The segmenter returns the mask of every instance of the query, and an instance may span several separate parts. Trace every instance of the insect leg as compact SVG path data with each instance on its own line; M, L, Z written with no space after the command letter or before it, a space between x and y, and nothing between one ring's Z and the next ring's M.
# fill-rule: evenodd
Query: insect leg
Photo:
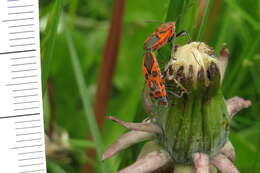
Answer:
M171 39L170 37L170 40L172 44L171 54L171 58L175 57L174 56L175 50L175 45L176 35L175 33Z
M181 98L183 96L184 92L180 92L182 93L179 95L175 93L172 91L167 91L167 93L171 94L178 98Z
M186 93L188 93L187 89L179 82L174 78L173 77L174 82Z
M176 38L179 37L186 36L189 41L190 42L191 42L191 38L189 34L187 33L189 32L187 32L183 30L184 31L180 31L180 32L176 34Z
M177 85L178 86L183 90L183 92L188 93L188 90L178 81L174 78L172 79ZM166 87L175 87L172 85L166 85Z

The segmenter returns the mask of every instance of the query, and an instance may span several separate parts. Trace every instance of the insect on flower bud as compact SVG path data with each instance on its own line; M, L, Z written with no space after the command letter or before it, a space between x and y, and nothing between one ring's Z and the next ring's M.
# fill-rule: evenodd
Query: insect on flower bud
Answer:
M216 168L223 173L237 173L239 172L232 162L235 155L232 145L228 140L229 126L230 121L233 115L237 113L240 109L249 107L252 103L239 97L234 97L226 102L221 91L220 87L228 60L228 52L227 48L223 47L220 53L220 57L216 58L212 49L204 43L198 42L193 42L186 45L178 47L166 67L162 77L154 78L159 75L151 75L154 70L151 65L160 72L156 58L151 51L145 57L144 66L145 74L150 75L151 80L145 81L149 84L155 81L161 81L154 86L165 86L167 93L165 98L168 105L163 107L156 104L152 101L156 95L149 95L151 89L153 89L153 85L145 85L143 96L146 111L151 115L148 119L141 123L135 123L122 121L110 116L108 118L131 130L119 138L103 155L103 159L107 159L124 149L136 143L146 140L152 140L144 145L142 150L136 162L135 162L117 173L144 173L149 172L154 173L165 172L184 173L193 172L200 173L217 172ZM185 93L177 97L176 92Z
M219 68L218 61L214 55L213 49L208 46L204 43L200 42L193 42L183 46L178 47L174 55L166 66L165 68L166 74L165 78L166 82L166 86L169 88L172 87L180 92L193 92L200 91L204 92L205 89L211 87L215 88L214 91L219 87L220 83L220 72Z
M220 89L221 79L221 74L219 65L219 61L214 55L213 49L201 42L193 42L186 45L178 47L165 69L166 73L165 78L169 105L168 110L158 116L158 124L163 130L163 134L161 142L177 163L188 163L192 162L192 154L194 153L201 152L211 156L217 153L222 146L226 143L229 129L229 119L226 106L225 101ZM170 94L172 91L181 95L179 97Z

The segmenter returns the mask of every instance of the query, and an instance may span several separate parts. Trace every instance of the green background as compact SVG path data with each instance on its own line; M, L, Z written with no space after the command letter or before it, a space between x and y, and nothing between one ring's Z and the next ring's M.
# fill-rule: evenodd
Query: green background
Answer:
M242 173L260 173L260 111L259 107L260 85L260 0L201 0L130 0L125 2L121 39L115 72L113 77L111 95L106 115L113 115L120 119L128 121L140 121L146 116L141 105L141 95L144 84L144 80L141 67L143 59L143 42L154 30L160 24L145 22L151 20L165 21L165 19L178 21L177 26L178 31L185 30L189 33L194 41L203 41L215 48L217 55L223 43L227 43L230 53L229 63L222 88L226 99L237 95L251 100L253 104L250 108L242 111L233 119L231 126L231 132L230 136L236 150L236 165ZM113 8L113 4L117 1L109 0L40 0L41 47L45 120L45 128L48 133L57 133L61 131L69 134L69 138L64 142L70 144L69 150L56 157L57 153L48 158L48 173L67 173L91 172L84 170L85 164L92 165L92 172L112 172L133 162L139 151L140 145L127 150L103 163L85 153L87 149L96 149L99 159L104 149L126 130L106 119L100 131L94 119L93 107L97 85L97 80L100 70L104 48L107 39ZM182 44L186 42L186 38L180 38L177 43ZM49 127L55 127L52 132ZM55 139L59 143L61 139Z

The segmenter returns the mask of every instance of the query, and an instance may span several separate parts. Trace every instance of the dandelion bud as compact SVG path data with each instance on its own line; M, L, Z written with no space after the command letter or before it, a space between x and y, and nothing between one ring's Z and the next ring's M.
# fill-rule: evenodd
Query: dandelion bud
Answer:
M169 106L165 112L158 114L157 121L158 125L163 129L163 134L160 140L162 144L168 151L174 160L179 163L192 163L192 153L204 153L210 156L215 156L227 141L229 128L229 118L224 98L220 89L221 81L221 76L219 64L219 60L214 55L212 48L201 42L193 42L183 46L178 47L172 58L166 66L165 80L166 84ZM179 98L170 93L174 93L181 96Z

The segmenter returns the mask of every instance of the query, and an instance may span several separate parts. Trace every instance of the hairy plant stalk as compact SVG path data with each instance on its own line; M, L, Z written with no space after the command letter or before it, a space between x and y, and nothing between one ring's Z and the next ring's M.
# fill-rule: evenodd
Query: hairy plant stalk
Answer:
M226 156L229 160L234 161L235 159L235 153L234 148L231 142L229 140L220 151L220 153L221 153Z
M138 123L126 122L118 119L112 116L108 116L107 118L112 120L113 121L114 121L123 126L126 128L131 129L129 130L141 131L153 133L160 134L162 133L161 129L156 125L152 124L154 123L146 122Z
M232 117L238 112L242 109L245 108L247 108L251 105L251 101L247 100L245 100L242 98L235 96L237 97L234 97L230 99L227 100L228 108L227 106L229 114Z
M223 173L239 173L239 171L238 170L228 158L222 154L219 154L213 158L212 163L215 166Z
M163 166L167 164L171 161L171 158L169 154L164 150L156 150L158 151L153 151L143 157L135 162L135 163L120 171L117 173L144 173L151 172L154 170L158 169Z
M102 161L103 160L104 160L110 157L111 157L122 150L131 146L137 143L154 138L155 137L154 134L146 132L140 131L131 131L123 135L113 144L110 147L103 155Z

